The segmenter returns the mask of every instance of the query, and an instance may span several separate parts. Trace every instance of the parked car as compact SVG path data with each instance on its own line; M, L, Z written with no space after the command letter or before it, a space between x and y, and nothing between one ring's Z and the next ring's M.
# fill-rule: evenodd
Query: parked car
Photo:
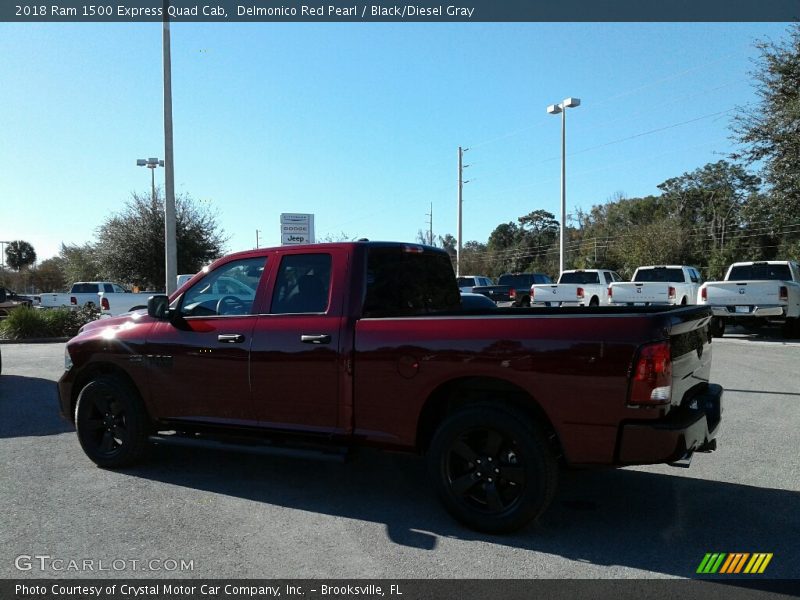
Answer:
M15 292L3 287L0 287L0 319L6 317L10 311L20 307L30 307L33 303L32 299L28 297L19 295Z
M577 306L596 306L608 304L608 295L607 288L613 282L620 282L624 280L615 272L607 269L579 269L575 270L566 270L561 273L557 284L543 285L533 285L530 291L531 305L564 307Z
M712 331L715 336L723 336L727 324L738 324L751 328L773 323L782 324L786 337L800 336L800 267L796 261L758 261L754 262L737 262L730 266L722 282L705 282L699 290L698 304L710 306L715 318L712 324Z
M493 309L497 308L496 304L491 299L484 295L475 293L461 292L461 305L464 310L473 310L489 308Z
M706 307L669 307L464 311L448 253L443 250L411 244L379 242L345 242L252 250L220 258L202 276L171 296L151 296L147 312L89 322L65 347L65 372L58 382L62 415L76 423L78 441L88 457L101 467L120 468L140 460L150 444L202 446L270 454L343 457L360 445L426 455L433 488L454 518L478 530L498 533L518 529L542 513L554 496L560 466L600 466L686 462L696 453L713 451L720 421L722 388L709 382L712 348L707 326L712 314ZM256 295L202 302L203 292L227 277L247 282Z
M493 300L500 307L525 307L530 306L530 299L529 290L533 284L540 284L553 283L548 275L541 273L506 273L499 277L497 285L483 286L473 288L472 292L482 294Z
M493 285L492 280L487 276L467 275L458 277L457 278L457 283L461 292L472 292L474 287L489 286Z
M108 293L131 293L122 286L113 282L94 281L92 282L77 282L72 284L70 292L64 293L46 293L40 294L40 305L45 308L64 307L79 308L85 306L100 306L100 300L99 295L101 292Z
M623 304L631 306L640 305L679 305L696 304L698 291L703 282L702 277L696 268L689 266L641 266L635 272L631 282L612 282L608 287L608 304Z

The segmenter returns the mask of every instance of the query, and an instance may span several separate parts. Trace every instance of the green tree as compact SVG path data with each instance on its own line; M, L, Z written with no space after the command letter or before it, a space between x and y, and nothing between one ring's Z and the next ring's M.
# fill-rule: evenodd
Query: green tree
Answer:
M757 69L753 74L756 81L756 90L760 99L755 105L740 108L734 120L733 126L735 139L743 145L743 150L734 156L744 158L748 163L760 165L762 174L769 187L769 194L765 200L769 205L770 220L779 236L779 251L787 251L791 248L800 245L800 233L796 226L800 212L800 24L795 23L788 28L788 38L780 42L759 40L755 46L761 51Z
M59 291L65 289L67 283L65 275L65 261L59 257L54 257L45 260L38 264L31 274L31 282L39 291Z
M108 218L98 229L97 256L103 272L109 278L151 289L164 289L165 276L164 241L164 202L159 194L154 199L148 194L132 194L123 211ZM177 268L179 273L194 273L223 253L223 247L226 240L224 233L218 226L216 214L205 208L200 207L187 195L176 197L176 226Z
M5 249L6 261L9 267L19 272L25 267L32 265L36 260L36 253L33 247L29 242L22 240L16 240L8 243Z
M88 281L104 279L98 259L98 253L94 245L87 243L81 246L73 244L69 245L62 244L59 256L62 265L66 286L77 281Z

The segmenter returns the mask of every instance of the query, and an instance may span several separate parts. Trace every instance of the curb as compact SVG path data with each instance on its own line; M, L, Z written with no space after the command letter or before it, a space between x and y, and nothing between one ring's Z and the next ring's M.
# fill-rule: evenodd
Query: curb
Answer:
M67 337L61 337L57 338L40 338L18 339L0 339L0 345L7 344L32 344L55 343L62 343L68 341L73 338Z

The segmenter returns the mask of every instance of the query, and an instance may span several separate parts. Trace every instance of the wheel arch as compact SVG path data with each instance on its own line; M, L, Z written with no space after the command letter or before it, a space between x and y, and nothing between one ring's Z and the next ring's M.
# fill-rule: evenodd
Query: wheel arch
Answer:
M475 377L462 377L442 383L430 394L422 408L417 424L416 441L416 449L421 455L426 452L437 429L447 416L464 406L492 401L511 406L527 415L545 430L554 447L557 457L563 454L558 434L551 420L541 406L526 390L511 382L498 378L477 376Z
M70 408L69 416L70 420L74 422L75 409L78 397L82 389L93 379L101 375L110 375L118 378L126 384L131 390L137 394L142 401L144 400L142 392L135 383L132 377L122 368L112 363L104 362L97 362L89 365L77 375L71 389ZM146 409L146 404L143 402Z

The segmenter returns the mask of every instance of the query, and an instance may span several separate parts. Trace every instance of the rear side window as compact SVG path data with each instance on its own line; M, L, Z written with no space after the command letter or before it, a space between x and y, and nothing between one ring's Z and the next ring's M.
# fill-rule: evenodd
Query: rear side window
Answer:
M603 273L606 283L609 284L613 281L613 280L612 276L610 272L605 272Z
M577 271L579 272L563 273L559 279L559 283L580 284L600 284L598 272L591 272Z
M325 313L329 304L332 259L330 254L324 253L313 254L293 254L284 256L281 262L277 277L272 299L271 314L296 314Z
M363 314L368 317L403 316L422 315L445 311L458 310L460 306L460 294L455 279L449 256L444 252L408 250L402 247L369 248L367 263L366 285Z
M684 282L683 270L679 268L655 268L653 269L646 269L637 271L636 275L633 281L638 282L674 282L679 283Z
M788 264L755 264L732 267L728 280L774 280L789 281L792 279L790 269Z
M80 284L75 284L72 289L72 293L99 293L98 284L86 283L82 283Z

